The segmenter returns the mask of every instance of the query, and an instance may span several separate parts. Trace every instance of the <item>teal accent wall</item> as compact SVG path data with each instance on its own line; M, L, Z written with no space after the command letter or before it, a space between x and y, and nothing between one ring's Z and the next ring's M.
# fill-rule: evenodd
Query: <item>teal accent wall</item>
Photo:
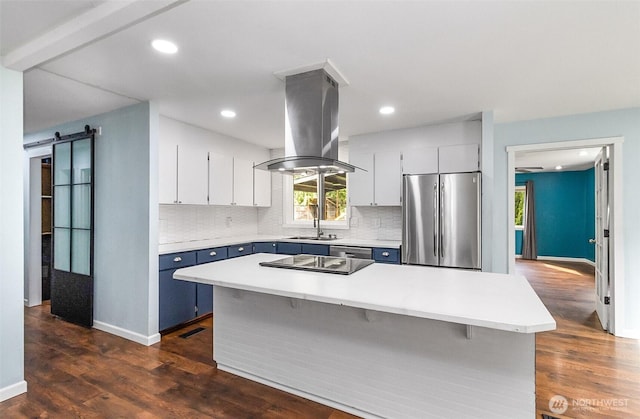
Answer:
M595 261L594 245L588 243L589 238L593 238L595 233L594 210L595 206L594 185L594 168L583 171L572 171L516 174L516 186L524 185L527 180L532 180L534 184L534 191L537 231L538 255L543 256L583 258ZM522 231L516 230L516 254L521 254L522 244Z

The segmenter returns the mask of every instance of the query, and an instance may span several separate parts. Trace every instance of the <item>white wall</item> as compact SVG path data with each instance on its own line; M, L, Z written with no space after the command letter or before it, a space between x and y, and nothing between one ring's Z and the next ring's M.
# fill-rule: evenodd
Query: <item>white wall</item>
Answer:
M96 136L95 151L94 297L94 327L110 332L143 344L152 344L159 341L158 328L158 268L157 247L158 243L157 174L157 128L158 120L156 106L147 102L58 126L39 133L25 136L25 143L52 137L57 130L63 135L82 131L87 124L94 128L101 127L102 134Z
M258 209L251 207L201 206L179 205L159 205L159 243L166 243L243 235L254 235L258 233ZM198 144L198 148L222 155L233 156L262 163L270 158L270 153L268 149L231 137L166 117L160 116L159 130L160 142L171 141L179 144L190 143ZM208 178L202 181L207 182Z
M598 138L623 137L623 200L624 250L626 257L624 257L624 319L617 319L617 329L616 334L640 337L640 307L637 303L640 299L640 260L637 256L640 252L640 216L640 195L637 188L640 183L640 172L638 168L640 161L640 107L619 110L500 124L495 124L494 143L494 166L495 172L493 206L494 211L493 226L493 270L497 272L507 272L509 255L507 246L508 234L507 199L507 157L506 146L557 142Z
M22 73L6 69L0 65L0 249L0 402L26 391L28 385L24 380L24 330L23 297L24 288L23 223L23 169L22 165L23 107L23 78Z

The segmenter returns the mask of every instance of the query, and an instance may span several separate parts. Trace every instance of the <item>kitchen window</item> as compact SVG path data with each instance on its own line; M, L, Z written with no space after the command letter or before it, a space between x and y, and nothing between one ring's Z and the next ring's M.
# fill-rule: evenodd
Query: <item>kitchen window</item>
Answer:
M515 230L522 230L524 226L525 219L526 205L526 188L523 184L522 186L515 186Z
M313 226L313 221L317 216L317 207L318 203L317 184L318 175L311 175L297 174L292 176L283 176L283 186L285 193L283 193L285 225L298 227ZM320 224L327 228L348 228L347 186L346 174L342 174L324 174L325 186L324 212L325 218Z

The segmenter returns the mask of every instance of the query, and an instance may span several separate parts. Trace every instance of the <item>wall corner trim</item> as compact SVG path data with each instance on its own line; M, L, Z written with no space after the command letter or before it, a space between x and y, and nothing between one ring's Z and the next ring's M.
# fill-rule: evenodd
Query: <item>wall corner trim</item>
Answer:
M94 328L123 338L140 344L146 346L150 346L156 343L160 342L161 335L158 333L148 336L147 336L116 326L107 323L94 320Z
M0 402L4 401L19 395L27 392L27 381L23 380L13 384L0 389Z

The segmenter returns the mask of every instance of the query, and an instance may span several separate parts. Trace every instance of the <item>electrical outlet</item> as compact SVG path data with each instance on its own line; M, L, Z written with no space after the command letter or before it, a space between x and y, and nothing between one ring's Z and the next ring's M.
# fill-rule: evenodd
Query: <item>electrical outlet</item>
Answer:
M226 217L225 224L227 228L230 228L232 225L232 217Z
M358 217L350 217L350 227L358 227L359 221Z
M376 228L380 228L381 224L381 222L380 218L374 218L373 221L373 227Z

